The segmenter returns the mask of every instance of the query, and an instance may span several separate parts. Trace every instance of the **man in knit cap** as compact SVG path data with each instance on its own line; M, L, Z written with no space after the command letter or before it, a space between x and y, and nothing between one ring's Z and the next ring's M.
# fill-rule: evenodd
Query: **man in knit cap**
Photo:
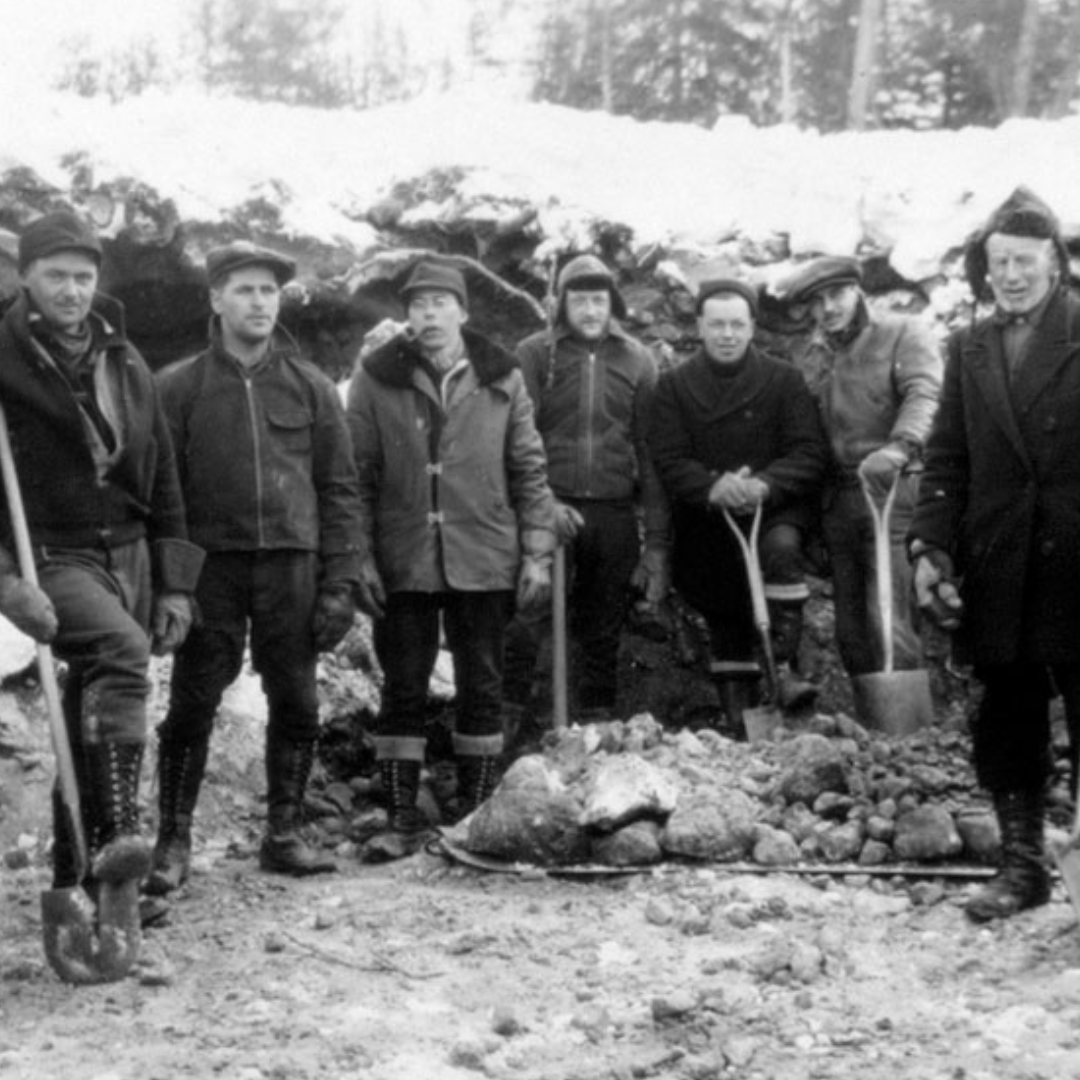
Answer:
M143 878L150 866L150 849L138 832L138 787L146 736L149 656L177 649L191 626L193 593L202 562L202 550L189 543L172 443L150 371L124 334L121 307L96 293L103 248L88 226L73 213L59 210L30 223L19 240L22 291L0 325L0 395L9 428L41 590L14 575L10 505L0 511L0 611L39 641L52 641L56 655L69 664L62 705L79 789L83 831L90 846L91 866L85 885L93 897L96 885ZM54 796L53 874L57 889L80 885L73 830L58 796Z
M759 703L761 668L756 658L757 636L741 551L723 516L725 511L745 524L760 506L762 511L760 550L765 589L773 625L773 647L779 670L779 705L794 710L813 701L817 689L796 674L802 607L809 595L803 567L802 542L825 469L827 448L813 401L799 373L789 364L768 356L752 345L757 313L757 292L740 280L722 279L703 283L696 298L701 348L682 364L660 375L649 428L649 443L658 472L671 501L674 526L674 583L681 596L703 614L709 625L712 651L711 668L720 698L724 733L744 738L744 710Z
M957 628L954 646L971 662L984 690L971 724L977 781L991 794L1001 832L1002 867L998 875L969 901L966 912L975 921L1003 918L1048 901L1051 892L1043 841L1043 815L1050 757L1049 701L1056 691L1063 696L1075 770L1080 693L1080 426L1075 421L1080 399L1080 301L1067 290L1068 260L1056 216L1036 195L1020 187L1000 206L967 245L968 280L977 299L993 301L993 311L949 337L943 395L926 448L926 465L909 541L918 603L947 628Z
M896 670L921 667L921 642L914 626L910 570L904 545L918 491L915 471L940 394L942 361L929 327L916 317L871 312L861 287L861 266L854 258L825 256L809 260L790 278L782 292L792 304L808 305L816 328L795 360L816 399L831 449L831 468L823 496L823 532L831 562L838 651L850 677L883 670L882 633L878 623L873 523L862 485L881 507L895 483L897 489L890 520L893 588L892 629Z
M579 655L576 694L579 717L611 718L617 699L617 664L620 634L635 589L647 605L658 606L670 588L668 506L645 443L647 416L658 375L654 356L624 329L625 303L608 268L594 255L581 255L568 262L557 278L557 305L551 328L524 339L517 350L548 460L549 480L558 502L560 534L568 549L569 613ZM507 673L508 725L512 730L528 708L539 645L548 621L542 614L531 620L516 619L508 643Z

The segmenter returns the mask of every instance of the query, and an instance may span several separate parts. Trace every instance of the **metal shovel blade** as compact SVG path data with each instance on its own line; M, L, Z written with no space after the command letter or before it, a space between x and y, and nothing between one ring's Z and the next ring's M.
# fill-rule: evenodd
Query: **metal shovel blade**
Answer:
M932 724L935 719L928 672L924 669L898 671L870 673L852 677L851 682L857 718L864 727L891 735L906 736Z
M117 885L102 886L97 910L81 887L51 889L41 893L41 908L45 954L50 966L63 981L79 985L90 985L117 981L127 975L137 958L141 941L141 930L138 912L138 882L132 881Z
M766 705L743 710L743 723L748 742L753 744L771 741L775 738L776 732L783 726L783 715L779 710L771 706Z

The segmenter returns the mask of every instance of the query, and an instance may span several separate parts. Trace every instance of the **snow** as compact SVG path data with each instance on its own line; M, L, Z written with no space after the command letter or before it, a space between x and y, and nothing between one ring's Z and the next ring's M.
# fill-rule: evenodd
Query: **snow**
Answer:
M712 249L735 236L761 243L786 235L792 254L882 252L905 279L922 282L943 272L943 261L1017 184L1026 183L1050 203L1065 222L1080 222L1080 188L1071 180L1080 152L1080 117L1054 122L1012 120L995 129L967 129L957 132L883 132L824 135L790 127L756 128L743 118L725 118L711 131L688 125L653 122L466 94L437 96L369 111L327 111L182 93L145 95L118 103L60 95L40 95L0 114L0 168L25 165L64 191L71 185L65 160L75 153L92 166L93 184L130 177L173 199L183 219L208 222L228 221L251 199L265 198L280 206L284 233L345 246L360 254L378 245L377 232L359 217L386 197L393 184L451 168L465 171L452 201L434 193L426 206L409 210L410 218L505 220L523 205L537 208L537 226L547 246L563 249L588 247L597 221L628 226L639 251L655 246Z

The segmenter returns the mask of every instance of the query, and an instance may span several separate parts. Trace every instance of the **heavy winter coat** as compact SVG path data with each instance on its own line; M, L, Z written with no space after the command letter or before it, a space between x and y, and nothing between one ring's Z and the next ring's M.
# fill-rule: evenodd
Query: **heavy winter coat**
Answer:
M25 293L17 299L0 324L0 399L6 415L31 539L36 546L103 549L147 538L151 544L155 585L166 590L192 591L200 561L187 543L187 530L172 443L152 375L143 360L124 335L120 305L99 296L90 315L94 336L94 381L108 401L109 420L118 448L100 480L87 425L69 381L30 331L30 305ZM1 525L6 544L11 542L10 522L5 504Z
M450 379L445 407L422 365L418 348L404 335L391 340L367 357L350 384L347 409L365 510L365 528L388 591L505 590L514 588L522 554L545 555L553 548L554 501L547 483L544 451L534 423L532 403L514 357L467 329L464 334L469 364Z
M1080 663L1080 422L1080 299L1062 292L1053 297L1037 329L1028 355L1010 390L999 328L991 317L958 332L949 339L943 395L926 449L926 466L911 535L952 555L963 578L964 620L961 633L976 663L995 665L1015 662Z
M300 550L319 554L321 584L346 584L356 580L361 539L359 491L347 425L337 388L323 373L302 359L290 338L278 333L265 360L248 369L227 353L221 340L219 320L211 321L211 347L195 357L168 366L157 377L176 452L192 538L208 551Z
M733 546L724 517L707 503L710 489L722 474L746 466L770 488L763 519L763 530L782 522L804 527L812 520L812 511L826 468L828 449L813 399L796 367L767 356L753 347L733 369L720 365L701 349L680 366L662 373L658 383L649 430L649 443L658 472L671 501L675 533L674 558L675 584L689 601L704 611L723 603L723 597L708 595L727 579L715 572L717 560Z

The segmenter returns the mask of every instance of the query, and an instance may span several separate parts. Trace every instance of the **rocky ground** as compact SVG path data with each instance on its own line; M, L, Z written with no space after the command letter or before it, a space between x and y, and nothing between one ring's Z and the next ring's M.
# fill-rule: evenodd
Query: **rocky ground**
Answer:
M1060 884L1050 905L999 926L975 927L965 920L961 904L977 881L925 864L918 876L902 877L879 865L843 872L816 852L796 873L669 860L646 872L482 872L427 851L395 865L362 866L356 846L381 811L371 797L361 719L372 706L370 683L348 676L365 664L362 644L323 673L329 713L328 752L313 799L320 839L340 856L340 874L299 882L263 874L254 859L263 817L259 694L250 676L236 686L223 711L200 812L194 870L165 927L148 932L139 968L122 983L74 989L59 982L43 960L37 895L48 883L42 794L48 790L48 761L33 686L17 679L0 692L0 854L0 1077L113 1080L224 1076L244 1080L344 1077L360 1080L420 1080L481 1075L541 1080L740 1077L779 1080L858 1076L870 1080L1033 1080L1080 1076L1080 925ZM942 729L929 737L954 810L979 806L948 748L962 760L963 726L945 709ZM669 687L678 674L644 639L631 641L631 662ZM694 727L708 707L705 691L683 717Z

